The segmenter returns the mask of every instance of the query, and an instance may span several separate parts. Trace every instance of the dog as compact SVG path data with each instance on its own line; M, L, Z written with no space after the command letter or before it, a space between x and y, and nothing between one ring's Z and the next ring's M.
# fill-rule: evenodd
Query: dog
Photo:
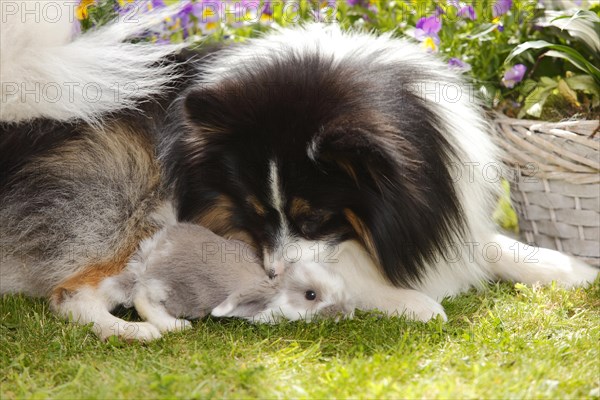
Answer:
M63 40L52 49L33 43L20 52L11 49L11 42L2 41L2 99L5 110L0 116L0 166L4 172L0 188L1 258L0 292L49 297L52 310L81 324L93 323L107 330L112 319L98 291L103 281L122 272L142 240L151 237L165 225L164 204L173 203L179 221L197 223L226 238L245 241L260 253L265 270L272 276L315 262L339 276L362 309L376 309L425 321L445 314L439 300L500 278L530 284L556 281L567 287L586 285L597 277L598 270L556 251L531 247L498 233L491 219L500 184L485 174L500 163L481 109L462 78L432 55L405 40L386 35L342 31L335 25L315 25L275 30L257 39L191 56L178 54L182 47L120 42L146 29L157 16L141 16L139 25L115 23L72 40ZM30 99L23 83L100 82L102 104L97 109L83 95L54 101ZM116 94L109 80L114 79L123 88L129 79L142 89L107 101L104 96Z

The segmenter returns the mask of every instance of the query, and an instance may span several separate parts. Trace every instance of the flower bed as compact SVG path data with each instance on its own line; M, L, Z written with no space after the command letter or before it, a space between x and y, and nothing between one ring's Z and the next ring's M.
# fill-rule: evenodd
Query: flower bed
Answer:
M557 120L579 116L597 119L600 115L600 39L598 33L600 29L600 3L590 0L417 0L345 0L339 1L295 0L181 0L185 5L176 17L166 21L161 29L149 33L145 39L157 42L191 40L218 41L240 41L276 26L287 26L306 21L338 22L344 28L371 30L412 38L420 43L424 51L439 53L452 67L469 74L476 89L489 107L499 109L508 116ZM76 12L84 30L106 22L118 14L123 18L133 18L136 12L143 12L179 2L175 0L82 0Z

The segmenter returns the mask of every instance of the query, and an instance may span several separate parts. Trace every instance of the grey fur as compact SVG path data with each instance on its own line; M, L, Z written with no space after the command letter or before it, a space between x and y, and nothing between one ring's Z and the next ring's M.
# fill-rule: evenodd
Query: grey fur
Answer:
M139 252L121 274L108 279L106 285L113 289L106 291L107 295L111 295L126 299L123 303L127 306L134 305L141 300L156 306L163 306L172 317L195 319L204 317L235 292L244 300L244 305L238 309L237 317L251 317L266 308L269 301L277 292L278 280L270 280L257 258L247 251L247 244L236 241L229 241L197 225L186 223L179 223L164 229L151 239L142 244ZM146 299L139 299L144 295Z
M48 296L54 287L72 275L98 263L109 263L117 257L128 257L142 239L160 228L150 215L164 200L160 177L161 172L146 134L149 126L139 127L119 121L102 129L84 128L78 136L70 138L61 145L29 160L27 164L8 178L0 191L0 265L0 293L22 292L34 296Z

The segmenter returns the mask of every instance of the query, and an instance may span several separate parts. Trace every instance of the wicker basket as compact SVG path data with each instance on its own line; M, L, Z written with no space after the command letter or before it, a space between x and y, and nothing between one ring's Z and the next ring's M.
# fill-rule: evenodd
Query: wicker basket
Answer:
M525 242L571 254L600 268L600 144L599 121L572 121L552 123L497 117L495 121L496 131L495 140L504 151L503 160L509 167L508 179L511 184L511 198L518 215L521 235Z

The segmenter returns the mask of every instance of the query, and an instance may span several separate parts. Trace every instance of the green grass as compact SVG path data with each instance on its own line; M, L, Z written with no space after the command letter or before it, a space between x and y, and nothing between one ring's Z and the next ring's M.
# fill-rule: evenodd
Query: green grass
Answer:
M364 313L351 320L338 322L325 321L309 324L299 322L276 325L254 325L238 320L204 320L195 323L193 330L168 335L160 340L146 345L115 340L100 342L87 327L76 326L63 321L49 312L46 302L17 296L5 296L0 299L0 399L23 398L241 398L245 397L280 398L581 398L598 397L600 382L600 280L590 288L568 291L553 287L533 288L507 284L491 285L488 292L467 294L444 303L449 317L449 322L434 321L426 324L395 318L387 319Z

